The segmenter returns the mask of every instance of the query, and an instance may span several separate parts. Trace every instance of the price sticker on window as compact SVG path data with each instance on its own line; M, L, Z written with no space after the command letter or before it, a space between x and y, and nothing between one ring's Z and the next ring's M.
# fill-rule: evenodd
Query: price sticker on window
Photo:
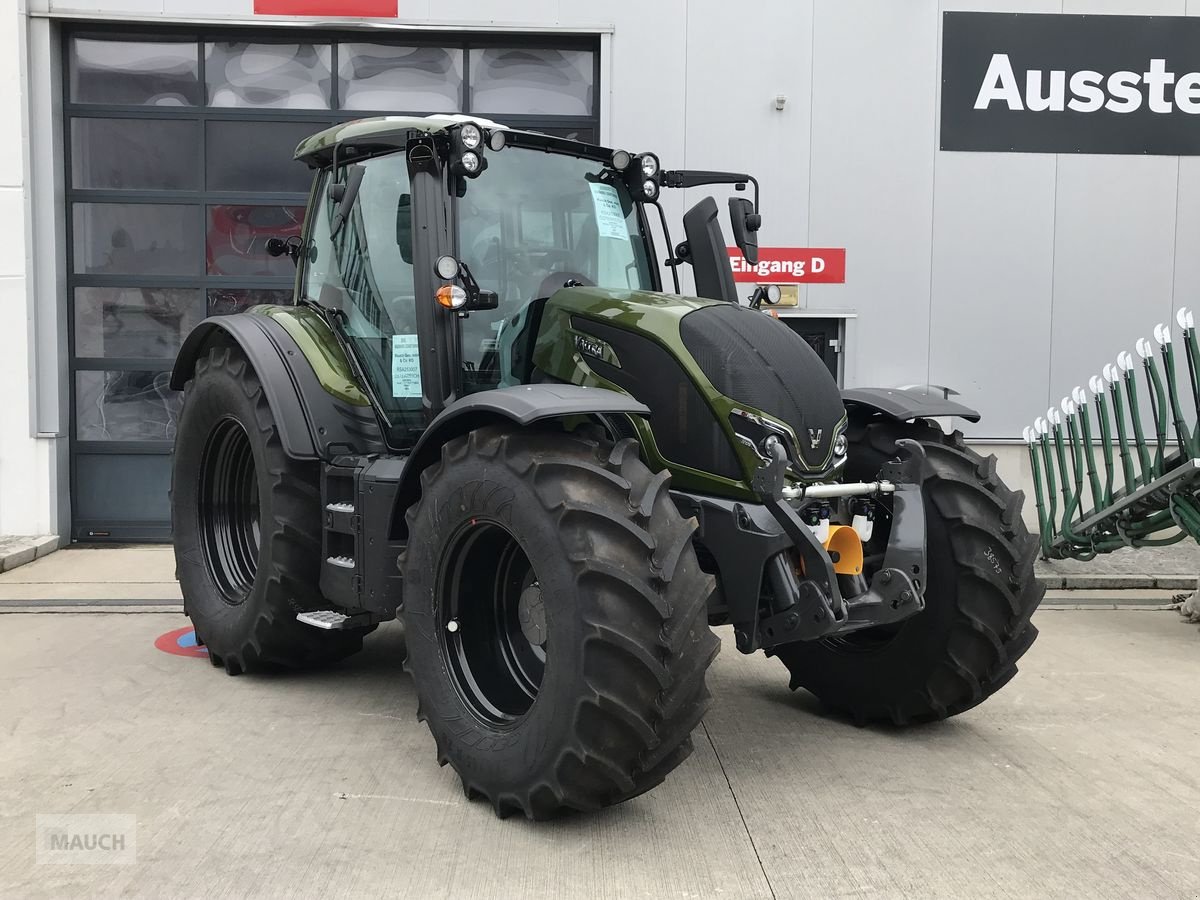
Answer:
M392 394L394 398L408 398L421 396L421 371L418 335L400 334L392 337Z
M617 190L610 184L592 183L590 186L596 218L599 237L628 241L629 233Z

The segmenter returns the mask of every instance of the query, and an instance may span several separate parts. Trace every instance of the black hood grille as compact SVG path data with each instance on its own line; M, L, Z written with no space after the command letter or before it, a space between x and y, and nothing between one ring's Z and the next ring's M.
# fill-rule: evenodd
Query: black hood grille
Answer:
M822 360L806 342L780 321L762 313L730 303L701 308L683 317L679 327L684 344L713 386L728 398L768 414L790 425L796 434L803 465L813 472L824 470L831 461L832 443L845 412L839 388Z

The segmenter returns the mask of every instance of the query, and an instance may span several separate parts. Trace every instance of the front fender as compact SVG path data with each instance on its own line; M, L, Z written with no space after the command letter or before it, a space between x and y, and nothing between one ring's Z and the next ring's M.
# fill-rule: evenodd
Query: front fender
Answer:
M880 413L901 421L906 421L918 418L931 418L951 416L963 418L971 422L978 422L982 417L977 411L951 400L904 388L857 388L842 391L843 402L851 413L857 409L872 413Z
M401 522L404 513L420 496L420 473L439 458L442 446L451 440L483 426L508 422L525 428L537 422L569 417L607 414L645 416L650 414L649 408L629 395L608 389L553 383L542 383L494 389L471 394L451 404L433 420L417 442L402 474L396 506L397 526Z

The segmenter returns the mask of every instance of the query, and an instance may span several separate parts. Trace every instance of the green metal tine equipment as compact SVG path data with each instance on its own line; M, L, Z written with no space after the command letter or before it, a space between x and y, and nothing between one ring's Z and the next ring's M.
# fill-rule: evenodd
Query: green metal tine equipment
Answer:
M1162 323L1153 329L1154 343L1141 337L1134 347L1142 362L1140 379L1133 355L1125 351L1088 382L1092 399L1081 386L1023 431L1031 463L1043 558L1087 560L1122 547L1162 546L1191 537L1200 541L1200 351L1192 312L1185 308L1177 313L1186 363L1187 391L1180 388L1171 329ZM1148 438L1142 414L1142 395L1147 399L1154 434ZM1184 410L1189 393L1192 401L1191 424Z

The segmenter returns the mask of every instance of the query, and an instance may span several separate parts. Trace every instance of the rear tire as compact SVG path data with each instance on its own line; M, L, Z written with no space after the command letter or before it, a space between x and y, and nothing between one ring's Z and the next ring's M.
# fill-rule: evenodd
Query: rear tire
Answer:
M407 661L418 694L418 718L426 722L436 742L438 762L455 768L469 797L484 796L502 817L518 811L532 819L546 819L565 810L595 810L638 795L660 783L692 750L691 734L711 702L704 675L720 646L707 624L707 600L715 584L699 569L691 543L695 520L683 520L669 496L667 473L653 475L640 460L635 441L596 441L562 433L487 427L447 443L439 462L423 473L421 501L407 514L411 541L403 563Z
M364 631L322 632L295 620L298 612L329 607L318 590L321 552L320 494L317 463L293 461L283 450L275 420L255 371L238 348L220 345L198 361L193 379L187 382L174 454L171 497L176 563L186 610L214 665L223 666L229 675L275 666L300 667L329 663L360 651Z
M882 417L851 423L846 481L873 481L882 465L897 454L897 441L906 438L919 442L925 450L933 473L923 484L927 534L926 609L895 626L872 629L829 640L787 645L776 652L791 673L791 689L806 688L828 707L852 716L857 723L890 722L898 725L943 719L973 708L1008 682L1016 672L1016 663L1034 641L1038 630L1029 620L1045 592L1032 571L1038 545L1021 520L1022 493L1010 491L997 476L995 457L983 458L966 446L959 431L949 436L928 422L906 424Z

